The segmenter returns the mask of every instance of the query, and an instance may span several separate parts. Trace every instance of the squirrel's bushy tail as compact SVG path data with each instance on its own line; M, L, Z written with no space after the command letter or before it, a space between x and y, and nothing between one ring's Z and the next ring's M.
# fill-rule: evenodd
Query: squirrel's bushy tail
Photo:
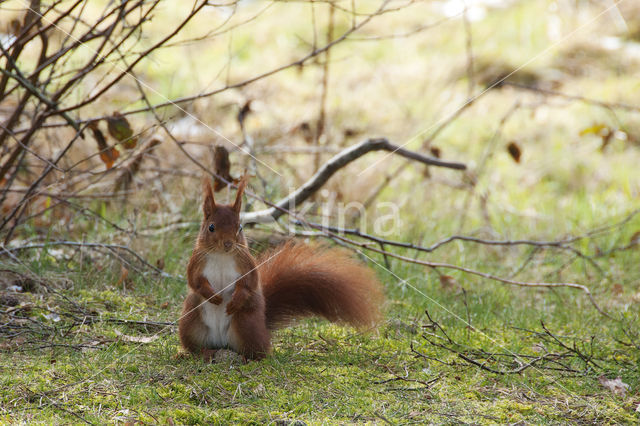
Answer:
M346 251L321 245L308 245L296 242L289 242L262 255L258 262L262 289L266 304L266 319L268 328L272 329L285 325L293 318L314 315L321 316L333 322L345 322L357 327L371 326L379 317L379 307L383 300L381 286L373 271L358 262Z

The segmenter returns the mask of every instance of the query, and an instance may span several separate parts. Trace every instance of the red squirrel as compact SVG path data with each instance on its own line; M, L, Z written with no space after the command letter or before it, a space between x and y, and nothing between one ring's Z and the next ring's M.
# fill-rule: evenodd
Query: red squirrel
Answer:
M343 322L358 327L373 325L379 317L379 308L382 301L381 285L372 270L362 265L342 250L319 245L309 245L296 242L288 242L256 259L250 254L240 221L242 197L247 181L244 177L239 184L234 205L216 205L212 188L208 180L204 183L203 218L195 246L187 268L188 293L179 323L179 335L182 346L188 351L210 361L218 349L231 349L248 359L261 359L271 353L270 331L287 324L293 318L313 315L323 317L333 322Z

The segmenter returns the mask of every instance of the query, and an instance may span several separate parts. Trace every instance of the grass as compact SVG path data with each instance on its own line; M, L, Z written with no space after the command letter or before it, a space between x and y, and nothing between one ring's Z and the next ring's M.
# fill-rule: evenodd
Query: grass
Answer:
M34 278L25 282L2 270L0 283L23 285L23 293L0 293L0 423L274 423L278 424L361 423L637 423L640 385L640 275L638 246L605 254L628 244L640 227L640 216L576 244L598 267L566 250L491 246L454 241L418 259L450 263L526 281L577 282L588 286L610 319L597 312L583 293L570 289L524 289L451 270L436 271L394 260L366 252L385 288L384 320L376 330L358 331L311 318L274 334L274 355L264 361L245 364L231 361L212 364L180 357L175 326L186 289L183 278L199 219L197 179L165 176L124 202L93 200L84 204L104 218L139 234L120 233L93 217L53 209L22 226L14 243L67 239L125 244L154 264L161 259L170 278L161 278L140 264L121 281L123 262L106 251L82 251L56 246L20 253L19 264L0 257L0 270L12 269ZM432 178L425 178L422 167L410 166L383 190L378 200L393 202L399 209L401 224L390 238L428 245L456 233L491 239L558 240L621 221L637 208L640 191L637 112L605 108L503 88L485 93L433 141L447 159L464 161L471 167L468 173L430 169ZM355 129L361 137L384 135L418 150L428 129L467 100L464 33L459 19L413 37L338 45L332 55L326 143L337 146L353 143L345 129ZM163 94L179 96L224 83L223 69L231 48L234 80L305 54L311 35L304 4L275 4L256 20L227 36L162 51L144 76ZM196 116L236 141L239 137L234 109L224 105L255 99L255 107L246 124L259 144L305 145L295 127L316 117L320 66L310 65L191 106ZM637 103L638 75L632 58L595 47L588 57L589 73L572 73L582 67L572 48L611 34L607 22L599 22L586 34L581 32L526 67L526 84L549 83L561 70L556 89L612 102ZM550 45L548 2L519 2L490 11L486 19L472 24L479 84L523 63ZM361 201L403 162L390 157L362 175L357 174L383 155L373 155L353 164L330 181L318 200ZM263 156L264 160L284 175L280 178L261 166L272 200L311 173L309 157ZM419 4L413 9L380 17L378 24L363 28L362 36L399 33L436 17L430 5ZM196 171L166 142L155 159L163 166ZM105 100L105 111L140 107L124 89ZM600 135L580 133L598 122L620 132L604 150ZM510 371L547 352L563 354L563 359L540 361L520 373L500 374L485 370ZM598 380L618 377L629 386L625 395L615 395ZM258 251L264 247L273 228L248 229ZM367 212L366 226L389 212L374 203ZM520 163L514 162L504 147L513 140L524 152ZM584 22L561 15L564 35ZM187 222L187 228L144 234L176 221ZM206 163L208 153L194 144L184 145ZM160 13L153 23L160 33L170 18ZM232 152L234 174L245 165L245 159ZM210 144L209 133L184 139ZM240 17L256 13L255 4L241 11ZM142 117L131 124L143 129L148 123ZM88 143L77 148L91 153L96 148ZM194 36L202 21L186 30ZM465 361L460 355L479 361L482 367ZM521 108L506 116L517 100ZM598 11L587 5L584 10L592 16ZM409 257L415 252L394 250ZM151 336L146 344L134 340ZM277 25L285 19L291 28Z
M7 340L1 355L2 421L78 422L72 412L90 422L125 421L193 423L241 421L268 422L280 421L329 422L478 422L482 423L567 421L607 423L636 422L639 352L625 344L638 327L638 301L628 302L640 279L635 252L621 252L600 263L612 276L605 283L621 280L622 294L615 295L595 277L588 283L597 293L597 300L622 320L610 320L597 313L582 294L571 290L548 291L518 289L452 272L458 284L452 288L442 286L436 274L392 261L391 273L377 268L386 288L385 320L376 331L359 332L317 320L304 320L274 335L274 355L264 362L206 364L198 360L176 358L179 347L174 327L156 327L111 323L109 319L172 322L179 316L184 281L132 274L132 282L118 286L118 272L111 266L96 270L107 260L63 263L45 252L27 260L29 268L46 277L53 287L62 277L73 283L58 294L35 289L21 294L18 317L36 319L40 325L25 326L20 337ZM456 345L446 345L463 352L473 349L538 356L542 347L552 353L564 350L536 333L544 333L541 322L564 343L594 357L597 367L574 356L563 363L575 373L531 368L520 374L497 375L464 362L454 353L428 342L447 343L443 333L428 326L425 308ZM504 274L527 253L465 245L465 256L459 263L480 269L495 269ZM181 247L171 247L179 259L168 266L170 273L181 273L194 229L187 238L177 233L172 238ZM540 258L530 276L537 277L560 266L567 256L551 251ZM616 396L599 384L598 376L619 377L632 389L625 397ZM582 278L588 266L575 263L567 269L565 279ZM618 230L600 243L604 248L630 236ZM95 319L82 324L63 313L79 315L78 306ZM511 360L502 364L490 359L486 365L497 370L519 367ZM121 336L160 336L150 343L129 342ZM445 249L438 258L459 258L456 248ZM61 313L59 322L44 316L52 312ZM628 228L636 230L640 223L637 216ZM404 285L397 278L408 279Z

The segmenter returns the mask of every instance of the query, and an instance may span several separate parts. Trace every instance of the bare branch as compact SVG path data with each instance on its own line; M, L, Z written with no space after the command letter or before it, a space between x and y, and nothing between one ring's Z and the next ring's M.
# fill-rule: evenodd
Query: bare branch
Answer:
M318 172L299 188L274 206L268 209L243 214L242 221L246 223L268 223L276 220L285 213L292 210L298 205L306 200L326 183L333 174L353 161L372 151L387 151L406 158L420 162L427 165L436 166L460 170L466 170L466 165L462 163L448 162L405 149L391 143L385 138L369 139L345 149L326 162L318 171Z
M103 248L112 251L118 250L126 252L133 256L146 267L163 277L168 278L178 278L159 269L145 260L142 256L127 246L121 245L101 243L96 243L72 241L49 241L51 242L30 244L14 247L10 247L0 246L1 254L34 249L40 249L52 246L66 246L86 248L97 249Z

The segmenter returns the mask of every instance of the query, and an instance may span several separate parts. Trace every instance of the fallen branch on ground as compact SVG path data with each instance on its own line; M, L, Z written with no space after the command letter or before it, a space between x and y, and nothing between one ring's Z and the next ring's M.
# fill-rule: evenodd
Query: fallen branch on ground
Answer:
M600 368L593 360L593 352L588 355L579 350L574 341L573 348L549 332L542 323L545 333L524 329L520 329L540 339L530 347L537 352L545 352L537 354L513 352L504 346L504 351L486 350L481 347L475 347L467 342L457 342L451 339L442 326L433 320L428 311L425 312L430 322L422 327L433 330L433 332L425 332L422 336L425 342L435 348L443 349L456 355L463 363L441 359L431 355L415 349L412 341L410 345L411 351L416 357L458 368L462 366L474 366L491 373L501 375L520 374L530 368L540 372L544 370L550 370L573 374L586 374L593 367ZM578 360L584 362L584 370L578 370L572 363ZM547 347L551 348L555 346L562 350L557 352L550 352Z
M311 223L305 221L304 224L313 228L320 230L326 237L357 247L371 251L406 262L426 266L437 270L437 268L452 269L468 273L515 286L537 288L557 288L562 287L578 289L585 293L596 310L606 317L611 318L596 302L589 288L584 285L575 283L556 283L534 282L527 282L498 277L498 276L468 268L451 264L425 261L401 255L374 247L369 243L356 241L333 232L319 225Z
M117 250L126 252L133 256L142 264L156 273L165 278L180 278L167 273L159 269L145 260L142 256L127 246L111 244L70 241L50 241L52 242L28 244L22 246L12 247L0 246L0 255L4 254L33 249L40 249L53 246L67 246L96 249L105 249L115 253Z

